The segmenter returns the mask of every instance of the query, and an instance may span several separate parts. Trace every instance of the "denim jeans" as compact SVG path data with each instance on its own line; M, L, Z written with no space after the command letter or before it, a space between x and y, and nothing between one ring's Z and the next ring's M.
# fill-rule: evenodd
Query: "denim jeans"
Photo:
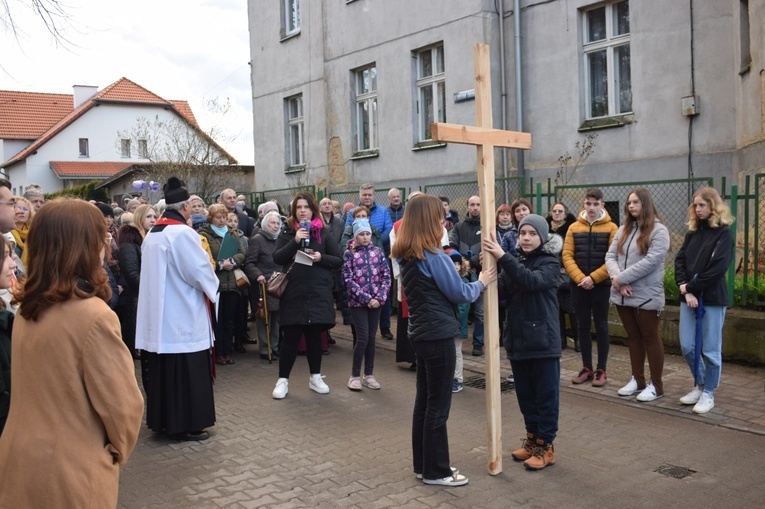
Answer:
M696 384L707 392L712 393L719 386L721 367L722 330L726 311L726 306L705 306L705 312L702 322L703 337L699 379ZM690 307L684 302L680 303L680 317L679 332L682 353L693 374L696 328L696 309Z
M578 330L577 335L579 342L582 356L583 366L592 370L593 366L592 357L592 341L590 333L591 325L591 316L594 322L597 341L598 356L597 369L606 370L610 344L610 336L608 328L608 320L610 289L610 285L598 285L591 290L585 290L572 283L571 289Z
M473 342L474 346L484 346L484 307L483 294L475 301L474 308L474 319Z
M364 374L368 376L373 374L375 350L375 337L377 330L378 323L380 319L381 307L375 309L360 307L351 307L350 309L356 330L356 342L354 346L351 376L356 377L360 376L362 360L364 361Z
M557 435L558 428L559 412L560 358L547 358L519 361L510 361L515 381L515 390L520 410L523 414L526 431L543 440L547 443L553 443Z
M413 416L412 439L414 473L421 473L425 479L440 479L451 475L447 429L447 424L452 398L452 384L455 368L455 346L453 338L412 342L416 355L416 392Z

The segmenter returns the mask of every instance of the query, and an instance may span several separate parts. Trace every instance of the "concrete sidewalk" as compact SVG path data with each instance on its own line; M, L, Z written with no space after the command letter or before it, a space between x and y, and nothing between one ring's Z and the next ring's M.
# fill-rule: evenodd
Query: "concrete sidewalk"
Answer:
M539 472L529 472L510 458L509 451L517 447L525 431L513 391L502 392L504 471L495 477L486 474L485 390L469 387L454 396L449 425L451 462L471 479L467 487L447 488L422 485L412 474L410 437L415 373L396 367L392 341L378 340L375 373L383 390L352 392L346 388L351 366L350 328L339 326L332 331L337 343L323 360L322 370L332 391L326 396L309 391L306 359L299 357L291 375L289 396L282 401L271 399L279 365L260 360L254 346L251 353L236 356L236 365L220 368L215 388L218 421L206 443L181 443L158 437L144 427L136 449L121 475L119 508L154 508L443 507L449 508L540 507L623 507L628 508L737 506L757 507L765 498L761 481L762 453L765 448L763 370L725 364L714 412L698 417L676 402L693 384L681 358L668 356L665 372L666 397L644 405L615 395L629 376L626 348L613 347L609 364L610 383L602 389L571 385L569 380L580 368L579 357L571 349L564 351L562 379L560 430L556 444L557 464ZM465 378L483 374L483 358L473 358L465 341ZM503 375L509 366L503 359Z

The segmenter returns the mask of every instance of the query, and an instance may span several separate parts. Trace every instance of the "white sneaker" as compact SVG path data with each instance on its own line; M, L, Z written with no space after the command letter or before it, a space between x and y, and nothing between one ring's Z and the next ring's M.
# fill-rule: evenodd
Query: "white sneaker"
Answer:
M638 385L634 377L631 377L631 381L617 391L619 396L630 396L634 394L639 391Z
M700 400L703 390L697 386L691 392L680 398L680 403L686 405L694 405Z
M649 383L646 388L642 391L640 393L637 397L637 401L642 402L650 402L660 398L664 395L658 395L653 384Z
M275 387L271 396L275 399L284 399L288 392L288 378L279 378L276 383Z
M433 485L450 486L454 487L461 486L468 484L468 478L460 474L455 475L451 476L440 479L423 479L424 484Z
M703 391L700 398L693 408L692 411L697 414L703 414L708 412L714 408L714 395L707 392Z
M310 389L320 394L326 394L330 392L329 388L322 379L323 378L321 374L312 374L309 379L309 389Z

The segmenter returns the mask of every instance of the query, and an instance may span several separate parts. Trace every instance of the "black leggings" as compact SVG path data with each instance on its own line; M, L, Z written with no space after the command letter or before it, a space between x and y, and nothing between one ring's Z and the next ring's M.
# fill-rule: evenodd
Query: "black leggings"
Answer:
M314 325L292 325L282 327L282 339L279 351L279 378L289 378L293 366L297 356L297 348L301 335L305 335L306 349L306 356L308 361L310 374L317 374L321 373L322 350L321 343L321 335L328 327L324 324L318 324Z

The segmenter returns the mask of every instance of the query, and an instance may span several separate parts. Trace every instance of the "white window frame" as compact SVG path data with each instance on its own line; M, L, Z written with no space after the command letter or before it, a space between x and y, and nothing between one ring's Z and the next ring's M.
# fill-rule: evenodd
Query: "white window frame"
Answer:
M300 0L282 0L283 22L283 37L289 37L298 34L300 31L301 16L300 5Z
M378 149L378 111L377 74L376 63L354 70L354 110L355 146L356 152L368 152ZM368 136L365 141L365 132ZM365 80L365 72L368 77ZM367 114L365 119L365 111Z
M121 157L126 158L131 158L131 140L129 139L121 139L120 148L121 146Z
M138 142L138 157L146 159L147 157L148 159L148 141L145 139L139 139Z
M89 139L87 138L79 138L78 142L79 144L79 157L86 158L90 157L89 156Z
M632 104L631 69L630 73L630 103L628 109L622 111L619 93L621 78L619 74L618 58L616 54L620 49L626 46L631 52L631 33L616 34L616 6L623 2L628 4L629 0L617 0L587 8L582 11L582 54L583 60L586 119L604 118L628 114L633 112ZM593 114L593 96L591 78L591 56L603 50L606 55L606 85L607 100L605 104L605 114ZM605 38L594 41L589 41L589 12L605 7Z
M439 43L416 51L416 90L417 142L431 141L430 124L434 122L446 122L445 64L444 47L443 43ZM425 76L423 67L425 55L430 55L432 70L431 74ZM425 95L429 92L432 98L433 106L431 111L426 111L425 105ZM442 67L438 69L438 63L442 63ZM439 88L443 92L439 95Z
M285 99L286 119L286 139L287 145L286 150L287 170L298 170L305 167L305 160L304 111L303 95L299 94Z

